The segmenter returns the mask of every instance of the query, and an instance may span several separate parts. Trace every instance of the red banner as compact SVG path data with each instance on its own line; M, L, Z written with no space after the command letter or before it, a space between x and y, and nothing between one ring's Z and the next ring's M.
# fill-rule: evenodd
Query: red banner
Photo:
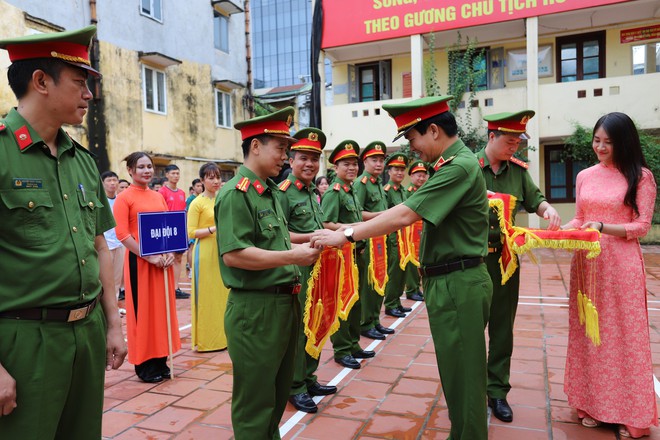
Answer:
M433 0L324 0L323 5L323 31L322 48L328 48L448 30L520 19L606 5L626 2L631 0L445 0L441 1Z
M387 271L388 266L387 259L387 235L369 238L369 243L370 259L368 267L369 283L379 295L383 296L385 291L385 287L389 279Z
M638 41L651 40L660 38L660 25L654 25L650 26L642 27L632 29L620 30L620 42L623 44Z

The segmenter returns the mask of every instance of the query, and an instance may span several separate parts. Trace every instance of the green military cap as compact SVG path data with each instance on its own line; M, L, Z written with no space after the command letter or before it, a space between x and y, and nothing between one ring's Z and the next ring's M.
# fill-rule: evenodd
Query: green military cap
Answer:
M316 128L310 127L299 130L294 136L297 140L291 147L291 151L306 151L318 153L321 153L326 143L326 136L322 131Z
M55 58L88 71L95 76L100 77L100 73L92 67L89 58L89 49L92 38L96 32L96 26L92 25L81 29L71 31L35 34L8 39L0 40L0 48L7 50L11 62L30 59L45 58Z
M411 175L417 172L423 172L428 173L429 169L429 167L427 163L421 160L417 160L412 162L408 171L408 175Z
M267 115L259 116L245 121L239 122L234 125L235 129L240 130L241 134L243 140L260 135L267 135L285 138L292 143L298 140L290 135L290 127L292 123L295 111L293 107L289 106Z
M412 129L418 123L424 120L449 111L448 101L452 100L453 96L447 95L434 97L426 97L399 104L385 104L381 107L387 111L394 120L397 126L397 134L393 141L395 141Z
M357 158L360 152L360 148L356 141L350 140L344 140L337 145L330 155L329 160L333 165L340 160L354 157Z
M387 158L385 164L386 167L395 167L406 168L408 164L408 159L406 155L402 153L394 153Z
M369 157L379 155L385 156L387 149L386 145L380 141L373 141L366 146L360 153L360 159L363 160Z
M488 122L488 130L495 130L512 134L519 134L521 139L529 139L529 136L526 132L526 124L535 114L535 112L531 110L524 110L516 113L506 112L485 116L483 119Z

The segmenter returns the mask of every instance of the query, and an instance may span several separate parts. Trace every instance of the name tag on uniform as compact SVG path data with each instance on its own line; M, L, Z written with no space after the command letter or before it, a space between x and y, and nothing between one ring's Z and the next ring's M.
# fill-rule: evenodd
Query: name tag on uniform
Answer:
M27 178L12 178L12 188L17 189L41 189L43 185L42 179Z
M261 219L268 216L273 215L274 215L274 212L270 209L264 209L266 210L262 210L258 211L258 219Z

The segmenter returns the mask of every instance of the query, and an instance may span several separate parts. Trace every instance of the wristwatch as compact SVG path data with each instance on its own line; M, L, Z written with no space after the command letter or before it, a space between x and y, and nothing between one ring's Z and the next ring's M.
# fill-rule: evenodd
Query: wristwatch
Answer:
M343 231L346 238L349 242L354 243L355 243L353 236L354 231L352 227L349 227Z

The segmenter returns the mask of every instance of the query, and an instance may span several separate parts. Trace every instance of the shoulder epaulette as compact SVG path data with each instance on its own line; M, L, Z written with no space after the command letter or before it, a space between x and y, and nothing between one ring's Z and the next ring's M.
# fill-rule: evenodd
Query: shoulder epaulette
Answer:
M515 157L511 157L509 160L513 163L527 170L529 167L529 165L525 162Z
M291 181L287 179L286 179L279 184L279 188L281 191L285 191L290 187L291 183Z
M485 161L483 157L481 159L480 157L478 161L480 166L483 169L485 165Z
M246 177L243 177L236 185L236 189L237 189L243 192L247 193L248 189L250 185L250 179Z
M333 190L335 191L339 191L341 188L341 184L339 183L335 183L333 186Z
M390 191L388 190L392 187L391 186L390 184L386 184L383 188L384 191Z
M408 187L407 190L409 192L410 192L414 190L414 186L412 185Z
M440 168L453 160L456 156L454 155L447 159L446 160L441 157L440 158L434 166L435 171L436 171Z
M367 176L363 176L361 180L359 181L363 184L366 184L368 179L368 177Z

